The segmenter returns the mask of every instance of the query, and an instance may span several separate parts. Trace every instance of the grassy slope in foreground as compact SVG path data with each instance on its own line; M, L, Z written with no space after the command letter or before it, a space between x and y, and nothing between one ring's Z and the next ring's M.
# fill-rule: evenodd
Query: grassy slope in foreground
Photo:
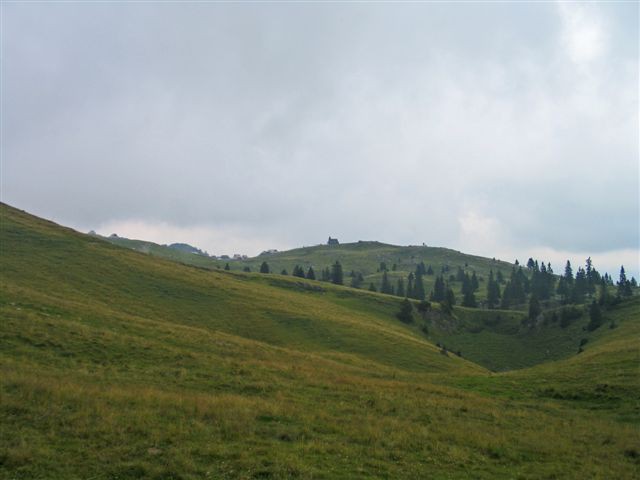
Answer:
M442 355L388 315L396 309L398 300L363 293L354 297L348 289L307 290L292 280L273 286L270 278L201 271L121 250L3 206L0 219L0 316L0 393L0 478L283 478L419 477L448 478L633 477L637 470L637 431L626 423L614 421L610 411L575 410L565 399L533 397L527 390L514 388L510 397L488 398L485 389L495 377L463 360ZM620 333L632 322L620 322Z

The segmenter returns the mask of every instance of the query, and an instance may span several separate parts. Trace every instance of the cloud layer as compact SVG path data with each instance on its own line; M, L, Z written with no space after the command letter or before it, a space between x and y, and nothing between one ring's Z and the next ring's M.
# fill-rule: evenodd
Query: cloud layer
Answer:
M215 253L249 252L319 243L331 234L344 240L377 239L393 243L443 245L478 254L553 252L609 258L617 251L638 270L638 6L634 4L344 4L3 4L2 200L84 230L92 228L167 241L187 241Z

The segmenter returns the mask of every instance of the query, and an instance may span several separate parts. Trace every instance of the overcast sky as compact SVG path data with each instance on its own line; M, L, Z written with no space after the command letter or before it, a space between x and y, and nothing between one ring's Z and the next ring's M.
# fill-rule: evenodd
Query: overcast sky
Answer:
M93 230L165 243L188 242L215 254L256 253L269 248L282 249L325 242L329 234L343 241L373 239L391 243L436 245L507 260L532 256L553 262L558 272L566 257L580 263L590 254L599 270L617 272L621 262L637 276L639 245L639 116L638 3L433 3L429 4L333 3L2 3L2 201L83 231Z

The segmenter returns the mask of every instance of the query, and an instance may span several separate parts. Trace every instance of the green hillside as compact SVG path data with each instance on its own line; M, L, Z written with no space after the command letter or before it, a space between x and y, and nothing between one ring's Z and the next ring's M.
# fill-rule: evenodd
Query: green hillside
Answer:
M322 269L329 267L337 261L342 263L347 283L350 271L361 272L364 278L363 288L367 288L371 282L379 289L382 281L381 263L385 263L388 269L388 277L394 286L399 278L406 282L407 274L414 271L420 262L432 267L435 275L425 275L423 279L427 294L432 290L436 274L440 274L443 268L448 269L445 273L446 278L456 273L458 266L469 273L476 272L480 282L480 291L478 298L483 300L486 295L486 282L490 269L496 273L500 270L507 278L513 265L503 261L465 254L451 249L425 246L398 246L369 241L332 245L320 245L261 255L244 260L222 260L178 251L167 246L140 240L134 240L118 237L101 237L111 243L152 255L188 264L211 268L223 268L227 263L232 271L242 271L248 268L253 272L259 272L262 262L267 262L272 272L279 273L286 270L290 275L297 264L306 271L312 266L318 279ZM452 281L451 285L456 294L460 295L461 283Z
M0 478L159 478L635 478L639 469L637 336L640 319L637 303L628 303L611 312L617 327L596 329L582 353L563 361L498 375L452 353L445 354L424 335L420 317L407 326L396 319L400 298L290 277L212 270L183 265L124 249L0 205ZM464 309L455 309L455 321L466 321ZM608 396L590 394L604 390Z

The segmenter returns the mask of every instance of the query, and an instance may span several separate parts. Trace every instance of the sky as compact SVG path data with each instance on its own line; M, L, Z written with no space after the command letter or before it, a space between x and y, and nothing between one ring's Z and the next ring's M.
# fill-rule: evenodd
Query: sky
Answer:
M256 254L269 248L284 249L324 243L329 235L342 241L375 240L402 245L434 245L506 260L534 258L551 262L558 272L568 258L575 266L591 255L598 270L617 274L620 264L637 277L639 269L639 8L636 2L580 3L348 3L2 2L0 192L1 201L84 232L89 230L164 243L186 242L215 254Z

